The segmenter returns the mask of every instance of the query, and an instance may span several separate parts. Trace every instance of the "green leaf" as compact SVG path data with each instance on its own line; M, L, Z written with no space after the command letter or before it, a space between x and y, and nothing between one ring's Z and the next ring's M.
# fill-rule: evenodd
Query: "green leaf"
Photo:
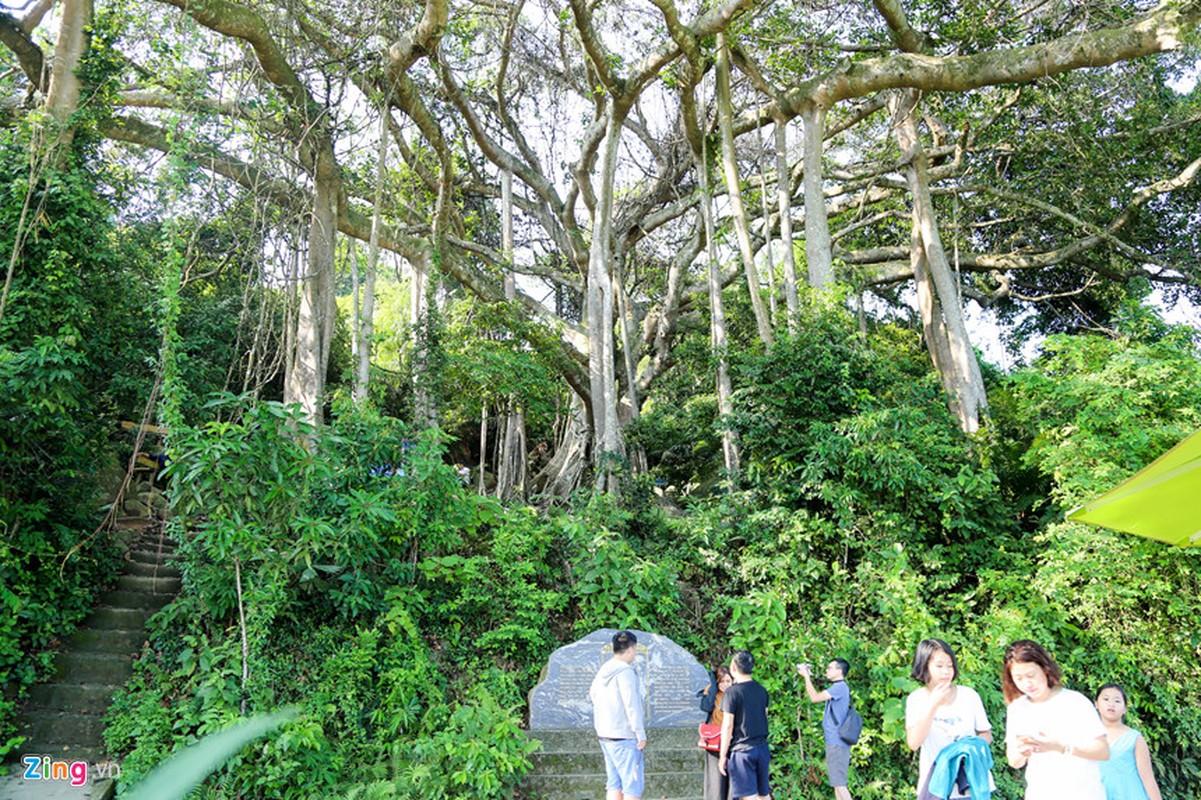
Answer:
M210 735L176 753L158 766L125 795L125 800L181 800L226 760L237 753L248 743L276 729L299 715L299 709L291 708L269 714L253 717L237 723L225 730Z

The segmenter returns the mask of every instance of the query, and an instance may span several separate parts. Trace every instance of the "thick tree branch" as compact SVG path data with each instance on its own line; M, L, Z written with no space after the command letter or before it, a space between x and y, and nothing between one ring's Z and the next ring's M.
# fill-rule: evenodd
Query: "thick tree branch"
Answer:
M449 5L447 0L426 0L422 17L414 28L407 32L402 32L385 53L385 69L393 80L406 73L411 66L419 59L433 54L449 19Z
M888 26L890 36L900 50L911 53L918 53L926 50L926 37L911 26L899 0L874 0L874 4L877 10L885 20Z
M983 51L972 55L939 57L905 53L847 64L831 72L803 82L786 94L785 106L793 116L800 114L806 105L815 103L827 107L843 100L864 96L887 89L914 88L926 91L962 92L987 86L1028 82L1078 69L1108 66L1118 62L1178 48L1201 19L1201 0L1165 3L1150 14L1125 26L1069 35L1041 44Z
M266 77L283 95L293 110L300 113L307 125L322 117L325 112L311 98L307 89L288 61L284 52L277 43L264 19L251 8L225 0L157 0L162 3L181 9L200 24L218 33L245 41L252 49Z
M203 97L185 97L161 90L151 90L139 89L120 92L116 96L116 106L131 108L152 108L169 109L218 115L252 123L256 128L268 133L297 141L295 133L289 128L280 124L240 102L214 99Z
M297 186L273 175L261 167L244 161L204 142L194 142L189 145L188 156L205 168L234 182L259 197L299 214L307 213L311 206L311 192L306 188ZM157 150L164 153L171 153L172 138L166 129L129 117L115 117L101 125L101 130L107 138ZM344 204L339 219L339 230L367 242L370 237L370 217ZM381 233L381 246L407 257L414 257L422 250L418 241L393 228L384 228Z
M622 82L613 69L607 52L596 33L590 5L586 0L570 0L570 5L575 21L578 34L585 53L602 86L607 92L615 94L619 92Z
M47 13L49 13L60 0L38 0L21 20L21 26L25 33L31 35L41 23Z
M561 208L562 201L557 192L535 164L530 164L512 154L491 137L446 63L440 59L437 66L440 78L448 97L462 116L474 140L488 159L502 169L511 172L537 193L539 197L554 208Z
M0 42L16 55L22 70L33 86L40 91L45 91L48 77L45 73L45 55L19 21L7 13L0 12Z
M1108 244L1135 264L1156 266L1162 269L1183 273L1179 266L1165 262L1122 241L1116 234L1132 220L1139 209L1156 196L1185 188L1195 182L1201 170L1201 158L1190 163L1175 176L1155 182L1136 191L1122 212L1107 226L1102 228L1053 204L1038 199L1027 193L1014 192L985 184L972 184L939 190L935 193L975 193L986 194L1056 217L1085 232L1085 236L1051 250L1035 253L960 253L956 264L965 271L988 272L1010 270L1037 270L1064 263L1103 244ZM892 283L913 278L908 262L908 247L893 246L851 251L836 250L836 255L848 264L873 267L874 273L868 277L868 283ZM1128 274L1141 274L1156 282L1192 282L1160 272L1137 269Z

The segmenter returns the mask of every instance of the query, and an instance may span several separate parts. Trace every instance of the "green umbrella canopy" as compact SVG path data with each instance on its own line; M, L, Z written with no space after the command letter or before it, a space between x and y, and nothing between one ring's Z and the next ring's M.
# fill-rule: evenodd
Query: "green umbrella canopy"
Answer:
M1128 480L1096 499L1070 512L1066 517L1070 520L1091 523L1184 547L1201 546L1201 430L1178 444L1158 459Z

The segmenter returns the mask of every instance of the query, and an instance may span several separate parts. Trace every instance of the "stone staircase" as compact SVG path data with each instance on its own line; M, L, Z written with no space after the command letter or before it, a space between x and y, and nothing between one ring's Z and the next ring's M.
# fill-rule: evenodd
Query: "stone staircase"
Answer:
M18 734L28 737L12 757L37 754L55 761L85 761L90 765L89 776L95 776L97 763L108 767L102 739L102 719L114 693L132 674L132 661L146 640L145 621L173 599L180 587L180 571L169 563L175 549L175 543L163 537L158 524L148 524L133 538L115 588L103 593L95 610L64 643L64 649L55 657L56 673L50 682L33 687L22 713ZM39 782L44 792L56 781ZM0 786L0 796L10 796Z
M605 771L603 759L594 733L590 730L554 731L540 730L529 734L529 738L539 740L543 747L531 757L533 768L520 785L520 796L529 800L605 800ZM695 726L687 728L652 728L647 731L648 741L645 751L646 785L643 800L698 800L703 794L703 753L697 746L697 730Z

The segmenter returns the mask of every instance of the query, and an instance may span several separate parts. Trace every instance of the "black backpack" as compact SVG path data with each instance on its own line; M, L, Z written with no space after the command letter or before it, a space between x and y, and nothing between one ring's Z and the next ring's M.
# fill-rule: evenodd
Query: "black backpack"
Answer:
M854 745L859 741L863 726L863 718L856 710L853 703L853 697L849 697L848 713L838 728L838 735L843 742L848 745Z

